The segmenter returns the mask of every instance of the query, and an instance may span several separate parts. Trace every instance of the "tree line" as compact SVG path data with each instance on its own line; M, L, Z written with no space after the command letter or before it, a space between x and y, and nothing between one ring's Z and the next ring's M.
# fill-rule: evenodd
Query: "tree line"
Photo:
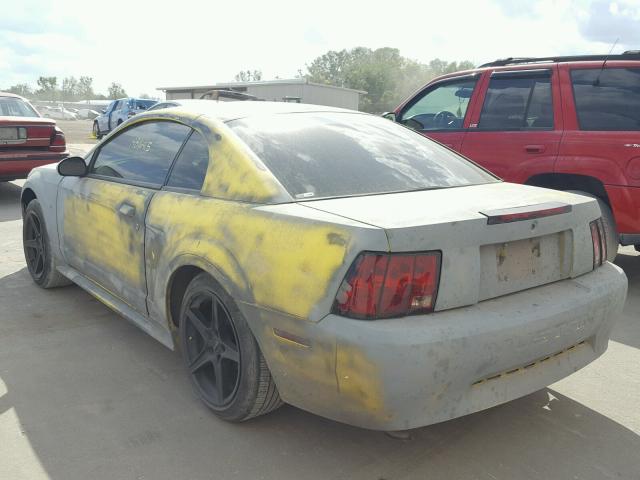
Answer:
M367 112L378 113L391 110L413 91L439 75L475 67L471 61L449 62L436 58L427 63L423 63L401 56L399 49L387 47L375 49L357 47L352 49L336 51L332 50L316 58L303 69L298 70L297 78L305 78L313 82L366 91L360 101L360 109ZM121 84L113 81L108 89L107 95L98 94L93 91L93 78L86 76L63 78L59 85L57 77L41 77L37 80L38 88L33 90L28 84L20 84L10 87L8 91L33 99L41 100L76 101L90 99L115 99L128 96ZM235 81L257 81L263 79L261 70L247 70L239 72L235 77ZM140 95L145 99L149 95Z
M431 79L444 74L474 68L474 64L470 61L448 62L437 58L425 64L402 56L398 49L386 47L373 50L365 47L359 47L348 50L330 51L314 59L306 68L306 73L300 71L299 75L313 82L367 91L367 94L362 96L360 102L360 110L373 113L379 113L392 110L411 93Z
M122 98L128 96L122 85L116 82L112 82L108 89L107 95L94 92L92 77L86 76L81 76L77 78L73 76L65 77L59 84L58 77L54 76L40 76L37 81L37 88L33 88L28 84L24 83L11 86L6 91L34 100L71 102L75 102L84 100L97 99L104 100Z

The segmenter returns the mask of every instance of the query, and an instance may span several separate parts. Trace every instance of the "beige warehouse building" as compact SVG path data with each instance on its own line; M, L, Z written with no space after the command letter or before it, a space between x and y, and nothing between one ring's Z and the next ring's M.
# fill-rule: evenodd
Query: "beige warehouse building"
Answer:
M364 91L321 84L310 82L305 79L293 79L289 80L279 80L244 82L217 83L213 85L174 87L161 87L157 89L165 92L167 100L178 99L197 99L211 90L231 90L252 95L261 100L272 101L289 101L345 108L358 110L360 96L367 93Z

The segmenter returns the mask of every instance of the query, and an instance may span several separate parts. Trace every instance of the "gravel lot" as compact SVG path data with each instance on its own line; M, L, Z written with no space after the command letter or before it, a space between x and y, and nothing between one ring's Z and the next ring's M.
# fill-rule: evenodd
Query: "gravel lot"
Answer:
M98 141L92 135L93 120L56 120L56 124L64 131L67 143L72 144L94 144Z
M194 397L177 353L171 352L76 287L45 291L33 286L22 256L19 200L20 182L0 184L0 480L65 479L336 479L609 479L640 479L640 258L632 248L621 249L617 262L626 270L631 285L624 316L615 328L608 352L593 364L549 388L501 406L444 423L412 431L410 440L395 440L383 434L345 426L287 406L269 415L241 425L231 425L218 420ZM86 122L59 122L71 143L88 144Z

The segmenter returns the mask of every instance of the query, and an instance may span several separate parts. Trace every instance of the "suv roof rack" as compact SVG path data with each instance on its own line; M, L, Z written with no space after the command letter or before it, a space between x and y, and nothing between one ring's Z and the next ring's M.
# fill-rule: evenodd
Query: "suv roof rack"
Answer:
M612 60L640 60L640 50L629 50L621 54L613 55L588 55L566 56L538 57L511 57L503 59L499 59L488 63L483 64L478 68L512 65L518 64L539 63L551 63L577 61L603 61L607 59Z

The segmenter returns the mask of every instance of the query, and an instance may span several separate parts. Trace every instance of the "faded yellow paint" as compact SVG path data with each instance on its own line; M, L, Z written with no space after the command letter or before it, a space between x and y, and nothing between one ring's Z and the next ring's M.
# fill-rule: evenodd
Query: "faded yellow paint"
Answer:
M82 187L74 194L67 194L64 200L63 227L65 248L70 248L72 253L71 263L76 267L78 263L86 262L120 276L131 286L144 288L143 241L143 225L136 228L134 219L126 220L118 214L117 207L125 202L135 207L137 212L144 212L147 194L141 189L121 184L89 179L81 180L88 187L85 192Z
M283 188L269 171L265 169L261 162L235 135L227 126L222 123L208 122L210 128L220 136L218 141L214 143L210 149L210 160L206 179L202 189L203 194L212 197L234 199L255 202L268 203L275 200L284 194Z
M167 120L176 121L191 127L203 135L209 145L209 153L210 159L204 184L202 188L202 194L207 196L249 202L269 203L291 199L285 189L255 155L235 134L224 122L218 119L198 114L182 109L172 109L171 113L158 113L152 112L135 117L128 125L147 121L160 120Z
M170 259L185 254L198 255L220 269L235 282L241 291L248 291L252 303L305 318L320 299L324 297L335 273L343 264L350 237L349 233L334 225L311 222L301 218L278 216L263 211L253 205L168 192L160 192L154 198L147 217L147 225L164 233L164 237L155 254L160 258Z
M345 345L339 344L337 348L336 361L336 375L341 396L347 397L346 405L356 409L362 409L375 418L388 420L389 418L384 406L384 399L379 370L358 347L351 345Z

